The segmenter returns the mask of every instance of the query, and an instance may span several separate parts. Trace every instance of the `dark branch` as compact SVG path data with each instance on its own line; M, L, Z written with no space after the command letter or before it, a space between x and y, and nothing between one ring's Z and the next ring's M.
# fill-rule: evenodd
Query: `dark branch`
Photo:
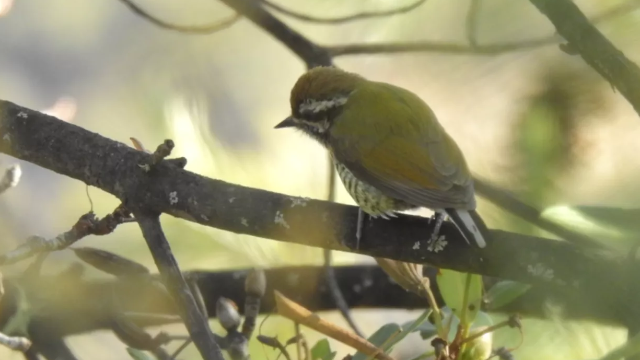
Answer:
M571 0L530 0L553 24L561 36L566 39L571 50L577 52L585 61L614 87L629 101L636 111L640 114L640 68L630 60L607 39L589 20Z
M317 247L358 253L408 262L427 263L434 266L531 283L551 285L574 291L593 291L593 296L610 305L622 301L602 292L613 285L612 279L622 281L621 275L632 273L637 264L608 261L603 256L589 254L569 243L493 230L486 251L469 248L454 225L446 222L440 233L446 237L447 245L438 253L426 250L426 244L432 229L428 219L415 216L402 215L390 221L379 219L366 222L363 235L367 240L357 252L341 246L342 240L354 236L357 216L357 208L323 201L311 200L231 184L197 175L165 162L159 163L152 171L144 172L138 164L148 163L151 155L136 150L52 117L6 102L0 102L0 133L4 134L0 144L0 151L95 186L120 198L128 208L133 204L204 225L242 234Z
M323 18L302 14L288 9L269 0L259 0L269 7L283 14L299 20L316 23L329 24L339 24L357 20L385 17L410 12L426 2L428 0L418 0L411 4L394 9L383 11L364 11L353 15L331 18Z
M150 14L130 0L119 0L137 15L162 28L176 31L186 33L205 34L209 34L226 29L241 19L241 16L237 13L228 18L211 24L191 26L178 25L167 22Z
M125 279L83 281L79 279L63 280L46 274L28 284L27 292L33 291L47 301L46 311L34 313L34 321L40 324L55 324L55 335L64 336L108 328L112 321L113 313L105 299L118 299L119 310L129 314L138 313L175 314L175 305L165 293L151 282L131 282ZM336 266L334 270L347 305L352 309L424 309L426 301L416 295L407 292L391 281L389 277L380 267L374 265ZM586 320L619 325L624 323L630 315L614 307L600 306L590 296L566 291L555 291L543 286L534 286L514 302L497 311L506 314L517 313L528 317L543 318L547 316L549 302L562 309L563 319ZM267 287L265 296L260 303L260 313L265 314L273 312L274 306L273 290L277 290L314 312L336 310L334 299L326 283L326 273L322 267L305 266L265 269ZM209 314L215 317L217 300L221 297L228 298L238 304L240 313L245 313L245 296L244 279L250 270L231 270L219 272L186 272L184 276L196 278ZM11 300L15 295L15 282L25 284L19 279L8 278L6 301L2 305L0 324L4 324L12 310ZM139 326L156 325L178 321L175 317L130 316ZM431 288L439 305L444 305L435 280L436 269L428 268L425 272L431 280ZM492 281L486 280L484 285L488 288L492 285ZM60 292L61 281L65 286L66 292Z
M182 318L193 341L204 360L223 360L224 358L205 317L200 311L191 291L183 276L173 255L168 242L162 230L159 218L159 214L133 208L133 213L138 222L151 253L163 279L165 285L174 298Z

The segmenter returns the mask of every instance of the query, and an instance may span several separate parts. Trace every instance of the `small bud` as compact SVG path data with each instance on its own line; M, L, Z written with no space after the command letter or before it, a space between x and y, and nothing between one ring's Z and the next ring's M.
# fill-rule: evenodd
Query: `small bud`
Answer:
M220 297L217 302L216 307L216 315L218 319L223 328L228 331L235 330L240 324L240 316L238 312L238 308L236 304L231 300L223 297Z
M460 355L459 360L483 360L487 359L491 356L492 352L492 333L488 332L479 337L472 340L467 344L464 351ZM481 332L487 329L487 327L479 327L472 330L470 334L472 336Z
M266 291L266 277L264 271L260 269L253 269L247 276L245 282L245 291L248 295L257 297L262 298Z

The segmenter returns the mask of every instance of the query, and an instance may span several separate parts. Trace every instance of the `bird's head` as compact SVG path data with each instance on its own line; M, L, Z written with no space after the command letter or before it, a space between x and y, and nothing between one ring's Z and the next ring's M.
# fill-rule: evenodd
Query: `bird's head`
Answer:
M294 127L304 132L322 143L326 144L328 133L334 121L342 111L350 96L358 87L366 81L363 77L332 67L317 67L310 70L301 76L293 87L290 97L291 115L274 127L278 128Z

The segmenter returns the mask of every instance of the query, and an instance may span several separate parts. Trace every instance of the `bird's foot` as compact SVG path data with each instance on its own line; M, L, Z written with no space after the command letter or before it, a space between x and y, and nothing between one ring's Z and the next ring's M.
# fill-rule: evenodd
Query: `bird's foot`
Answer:
M443 223L445 219L445 215L439 212L435 212L430 221L435 221L435 224L429 240L428 247L429 248L433 247L437 240L438 239L440 230Z
M358 215L356 227L355 242L353 238L346 238L342 240L342 245L348 248L353 249L359 249L359 245L361 241L362 237L364 222L365 213L359 207L358 211Z

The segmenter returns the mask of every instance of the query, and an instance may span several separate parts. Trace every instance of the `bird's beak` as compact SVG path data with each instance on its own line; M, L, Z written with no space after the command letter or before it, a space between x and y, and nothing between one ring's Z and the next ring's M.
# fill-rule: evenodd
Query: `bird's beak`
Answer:
M290 127L294 127L295 125L294 117L290 116L288 117L275 126L275 129Z

